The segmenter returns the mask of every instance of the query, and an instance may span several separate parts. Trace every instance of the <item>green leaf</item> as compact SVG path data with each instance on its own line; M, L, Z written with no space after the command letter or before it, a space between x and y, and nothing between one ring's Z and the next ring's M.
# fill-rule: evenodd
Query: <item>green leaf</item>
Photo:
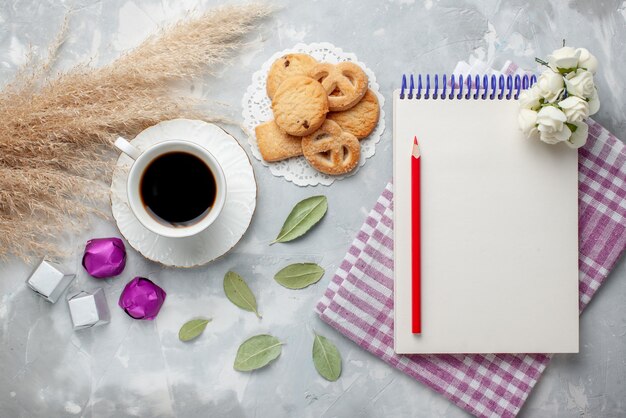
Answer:
M277 242L287 242L299 237L306 233L310 228L320 221L325 214L328 207L326 196L314 196L303 200L296 204L285 221L283 227L275 240L270 245Z
M276 337L266 334L261 334L250 338L242 343L239 348L234 363L234 369L238 371L249 371L261 368L267 365L278 357L281 353L283 343L279 341Z
M576 71L577 68L576 67L572 68L562 68L558 67L557 69L558 71L561 75L565 75L569 73L569 72Z
M576 131L578 128L578 126L574 124L567 122L564 124L569 128L572 133L576 132Z
M231 302L242 309L255 313L258 318L262 317L258 312L256 298L242 277L235 272L229 271L224 277L224 281L223 285L226 296Z
M179 339L184 342L189 341L196 338L202 334L206 327L209 322L211 322L211 319L203 318L194 319L187 322L183 325L179 331Z
M322 377L329 381L335 381L340 377L342 368L342 363L340 354L336 346L324 337L316 334L313 346L312 355L315 368Z
M292 264L280 270L273 278L281 285L290 289L301 289L317 282L321 279L325 272L323 268L314 263L295 263L297 264Z

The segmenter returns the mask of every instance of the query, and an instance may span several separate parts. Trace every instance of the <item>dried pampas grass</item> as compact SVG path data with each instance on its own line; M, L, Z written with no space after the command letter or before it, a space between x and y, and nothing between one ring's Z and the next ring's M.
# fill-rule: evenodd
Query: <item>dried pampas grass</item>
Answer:
M172 93L169 85L174 81L204 75L227 60L241 44L243 37L270 11L266 5L252 4L218 8L204 15L181 22L144 41L140 46L105 67L94 69L81 65L52 78L46 75L56 54L56 44L45 62L24 68L0 94L0 256L12 254L22 257L63 254L63 249L55 245L61 234L78 226L84 227L91 214L98 214L102 203L106 202L114 158L110 145L117 135L132 137L147 127L164 120L180 117L205 118L196 108L193 100Z

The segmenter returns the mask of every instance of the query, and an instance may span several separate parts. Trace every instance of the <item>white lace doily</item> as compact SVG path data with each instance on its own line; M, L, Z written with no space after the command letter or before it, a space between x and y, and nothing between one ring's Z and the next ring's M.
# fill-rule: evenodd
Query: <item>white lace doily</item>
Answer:
M357 58L354 54L345 52L341 49L329 43L318 43L304 44L300 43L289 49L275 53L262 65L261 69L253 74L252 81L242 99L244 126L248 134L248 140L253 156L268 167L273 175L284 178L299 186L329 185L348 176L354 175L367 159L374 155L376 145L380 140L385 127L385 114L383 109L384 98L379 91L379 87L374 73L361 62ZM286 54L295 52L306 53L320 61L335 63L346 61L351 61L359 65L367 74L369 82L369 87L377 96L380 107L380 116L378 124L374 131L366 138L361 140L361 158L358 166L348 174L341 176L330 176L317 171L309 165L303 156L272 163L265 162L261 156L255 135L255 127L261 123L273 119L271 107L271 102L266 93L266 79L270 67L275 60Z

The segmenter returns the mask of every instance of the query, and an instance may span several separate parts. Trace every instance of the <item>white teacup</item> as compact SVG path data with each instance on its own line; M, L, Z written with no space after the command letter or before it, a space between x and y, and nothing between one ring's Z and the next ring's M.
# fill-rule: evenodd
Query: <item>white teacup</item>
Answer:
M130 208L141 224L151 231L162 236L176 238L190 237L198 234L203 231L216 220L224 207L226 196L226 181L222 168L214 156L206 149L189 141L181 140L169 140L153 145L142 152L120 136L115 142L115 146L134 160L129 173L127 183L127 193ZM158 219L148 211L142 199L141 192L141 181L145 171L153 161L159 157L172 152L182 152L191 154L204 162L213 175L216 186L216 195L212 206L204 216L183 225L173 225Z

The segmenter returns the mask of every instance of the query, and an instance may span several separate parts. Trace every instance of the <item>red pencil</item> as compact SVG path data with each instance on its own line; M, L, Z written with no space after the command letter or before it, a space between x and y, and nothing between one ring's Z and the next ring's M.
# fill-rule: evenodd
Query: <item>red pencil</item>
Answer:
M411 156L412 161L411 166L411 170L412 180L411 184L412 202L412 295L412 334L421 334L421 234L421 224L420 181L421 174L420 161L420 149L417 141L417 137L414 137Z

